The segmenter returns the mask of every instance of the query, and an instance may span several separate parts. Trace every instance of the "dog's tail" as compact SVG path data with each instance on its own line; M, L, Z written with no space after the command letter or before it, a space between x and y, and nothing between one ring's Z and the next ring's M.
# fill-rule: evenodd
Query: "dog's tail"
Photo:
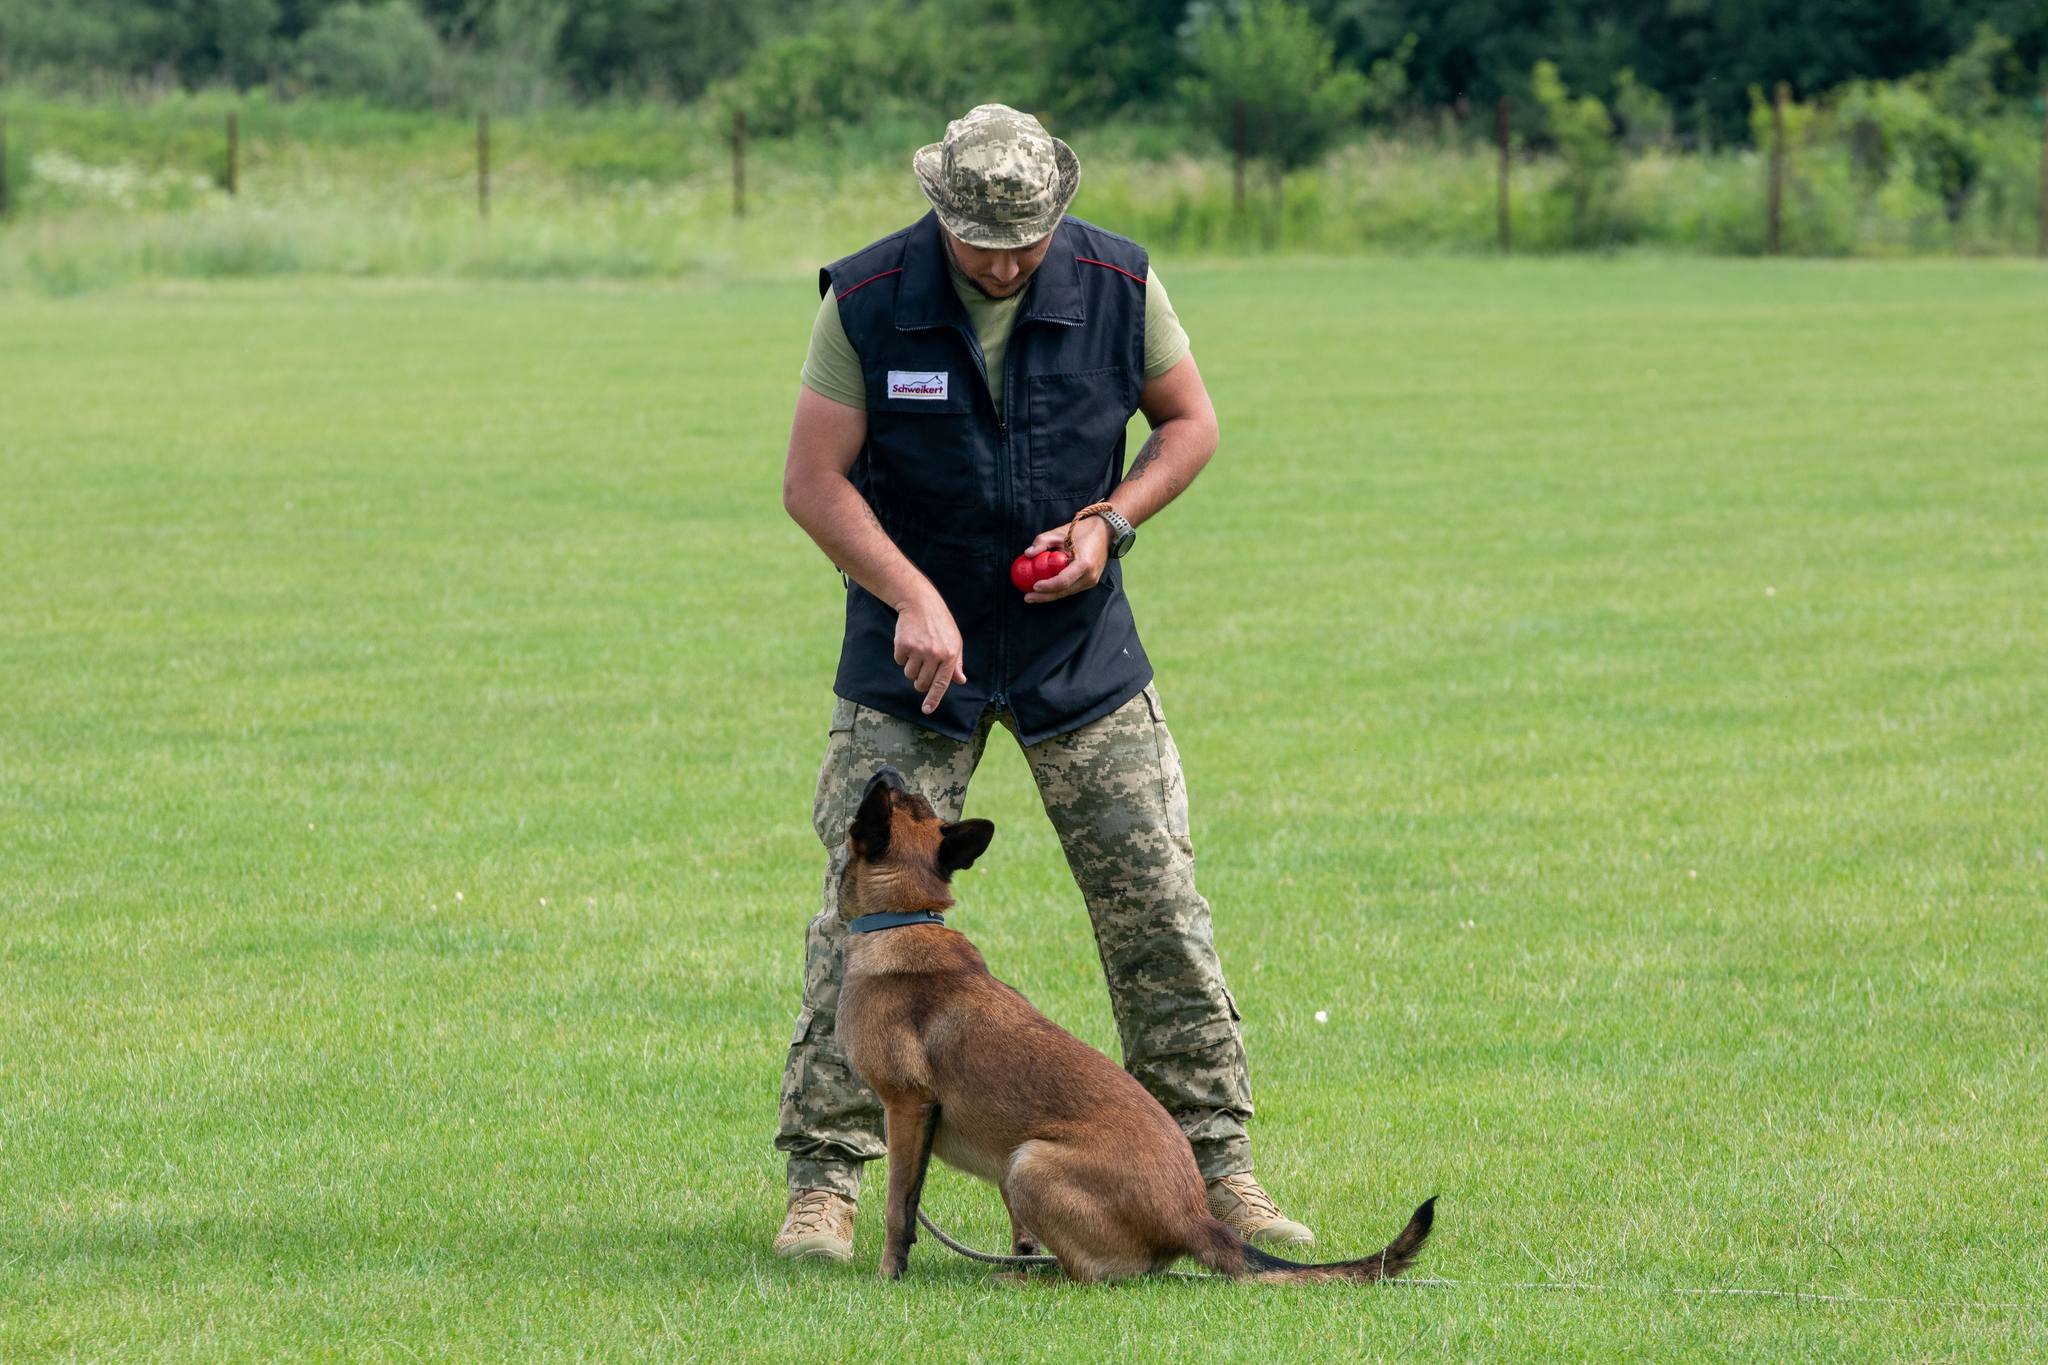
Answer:
M1221 1221L1209 1218L1197 1233L1198 1247L1189 1253L1205 1267L1224 1275L1270 1283L1295 1283L1337 1280L1360 1283L1393 1278L1411 1266L1432 1229L1436 1196L1432 1196L1417 1208L1402 1231L1379 1253L1361 1259L1312 1265L1299 1264L1276 1257L1252 1245Z

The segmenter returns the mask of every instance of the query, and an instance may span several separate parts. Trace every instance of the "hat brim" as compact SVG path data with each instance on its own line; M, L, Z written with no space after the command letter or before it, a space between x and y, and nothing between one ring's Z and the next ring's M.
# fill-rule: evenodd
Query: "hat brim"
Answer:
M913 168L921 189L943 225L954 236L974 247L996 250L1026 248L1053 233L1077 193L1080 174L1079 160L1067 143L1052 137L1059 186L1055 204L1044 215L1015 223L990 223L968 214L948 190L942 172L942 143L927 144L913 155Z

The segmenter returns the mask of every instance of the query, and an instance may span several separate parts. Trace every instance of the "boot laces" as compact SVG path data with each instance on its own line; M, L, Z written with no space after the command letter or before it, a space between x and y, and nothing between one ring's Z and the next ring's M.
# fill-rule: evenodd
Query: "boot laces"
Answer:
M1219 1183L1248 1207L1256 1215L1277 1220L1281 1216L1275 1204L1253 1176L1247 1172L1224 1177Z
M836 1231L835 1208L840 1198L828 1190L805 1190L799 1192L791 1203L788 1226L791 1233L801 1235L823 1232Z

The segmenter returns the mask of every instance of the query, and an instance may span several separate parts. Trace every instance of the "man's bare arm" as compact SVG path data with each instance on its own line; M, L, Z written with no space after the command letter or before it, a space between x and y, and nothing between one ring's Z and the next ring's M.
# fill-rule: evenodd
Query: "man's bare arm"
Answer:
M1217 450L1220 435L1217 417L1192 353L1164 374L1146 383L1139 404L1153 428L1109 501L1135 526L1147 520L1186 489Z
M1108 500L1134 526L1150 518L1187 488L1208 462L1218 446L1219 428L1214 409L1191 353L1164 374L1146 383L1139 403L1153 429ZM1026 598L1027 602L1050 601L1090 589L1098 583L1108 563L1109 530L1102 518L1090 516L1074 528L1074 562L1058 576L1041 582ZM1031 544L1032 552L1064 545L1065 526L1042 531Z
M870 507L847 477L866 439L867 416L864 410L839 403L807 387L800 387L783 475L782 498L786 512L803 528L835 564L880 599L899 609L930 584L886 535Z
M962 640L950 612L934 586L893 543L848 475L866 439L867 414L802 386L799 392L783 477L782 500L786 511L840 569L898 613L895 656L911 685L925 695L922 710L929 715L952 683L967 681L961 668Z

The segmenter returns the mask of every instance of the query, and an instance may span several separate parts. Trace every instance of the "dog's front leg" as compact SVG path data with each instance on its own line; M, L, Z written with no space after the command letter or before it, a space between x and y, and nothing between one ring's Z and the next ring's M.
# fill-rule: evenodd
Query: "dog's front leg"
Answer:
M889 1159L885 1246L879 1272L884 1279L899 1279L905 1271L910 1245L915 1241L915 1223L922 1186L929 1163L939 1116L938 1106L913 1098L885 1102L885 1130Z

